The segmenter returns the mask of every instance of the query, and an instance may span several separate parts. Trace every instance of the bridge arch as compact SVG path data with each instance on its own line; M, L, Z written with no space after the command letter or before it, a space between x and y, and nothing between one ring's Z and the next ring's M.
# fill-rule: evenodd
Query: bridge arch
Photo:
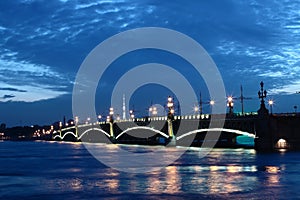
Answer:
M77 138L80 139L87 133L93 130L95 130L105 134L107 137L110 137L110 134L109 134L103 130L99 128L91 128L86 130Z
M64 139L66 135L73 135L76 139L76 137L75 133L74 133L70 131L66 132L63 136L57 135L53 137L53 139L60 138L62 141Z
M168 138L170 137L166 134L160 131L150 127L142 126L135 126L137 127L132 127L125 130L120 133L116 138L117 139L123 135L125 133L132 130L140 130L138 129L146 130L150 130L161 135L166 138Z
M217 131L233 133L235 133L239 135L242 135L250 137L255 138L255 134L250 133L238 130L233 129L219 128L209 128L211 129L205 128L207 129L200 129L191 131L177 137L176 139L179 140L190 135L195 134L202 132Z

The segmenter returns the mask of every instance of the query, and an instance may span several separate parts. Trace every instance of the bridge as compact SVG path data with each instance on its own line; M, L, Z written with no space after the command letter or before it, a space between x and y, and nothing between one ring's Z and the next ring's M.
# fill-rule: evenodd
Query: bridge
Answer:
M168 116L137 118L132 117L128 120L113 119L113 108L110 109L110 114L105 121L93 123L79 124L75 121L74 126L64 127L60 126L58 130L53 131L52 136L53 140L64 140L73 141L111 143L151 145L161 145L172 146L177 145L181 146L222 147L241 147L237 142L237 137L242 136L246 136L254 139L254 147L257 151L292 150L300 150L300 115L296 113L284 114L274 114L266 109L264 101L266 97L266 92L263 88L263 84L261 81L261 89L259 92L259 97L261 101L260 107L257 113L238 115L231 112L227 114L204 114L177 116L174 113L172 98L168 98Z
M212 134L220 135L215 140L209 141L212 143L217 143L217 146L224 147L232 147L237 146L236 137L241 136L245 136L255 138L255 125L254 120L257 115L253 115L238 117L226 118L224 127L220 128L214 127L209 127L211 120L211 115L191 115L187 116L174 116L174 119L169 123L167 117L139 118L132 120L117 120L112 123L107 121L103 122L99 122L67 127L53 132L53 140L64 140L73 141L113 143L132 144L155 145L167 145L173 142L173 145L188 146L202 146L207 134L214 135ZM170 132L169 124L172 124L172 132ZM225 116L219 116L220 118Z

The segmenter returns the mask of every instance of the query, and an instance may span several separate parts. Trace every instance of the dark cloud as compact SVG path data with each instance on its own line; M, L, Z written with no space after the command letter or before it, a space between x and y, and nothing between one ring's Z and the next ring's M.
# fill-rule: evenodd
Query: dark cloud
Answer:
M15 88L0 88L0 90L4 91L8 91L21 92L28 92L25 90L23 90Z
M10 99L16 97L13 95L5 95L1 98L6 99Z

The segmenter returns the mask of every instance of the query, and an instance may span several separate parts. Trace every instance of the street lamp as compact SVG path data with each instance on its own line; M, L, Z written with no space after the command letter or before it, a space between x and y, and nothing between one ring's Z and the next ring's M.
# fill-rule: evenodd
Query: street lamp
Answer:
M233 114L233 108L234 104L233 101L233 97L231 96L230 95L227 99L227 107L229 107L229 114Z
M268 100L268 103L270 108L270 112L272 115L272 112L273 114L272 109L274 102L273 100Z
M109 123L110 127L110 135L111 139L115 140L113 139L115 139L114 134L113 125L114 121L113 114L114 116L114 111L113 107L110 107L109 112L109 116L107 116L107 122Z
M77 137L78 139L78 124L79 120L78 116L75 116L75 134Z
M134 117L134 113L133 110L130 110L129 112L131 120L132 119L134 119L135 115Z
M107 116L107 118L108 122L114 123L113 122L114 118L113 120L114 111L113 107L110 107L109 112L109 116Z
M196 114L199 110L199 107L197 106L194 107L194 111Z
M175 111L174 108L173 98L170 96L169 95L167 104L168 110L168 118L169 120L173 120Z
M258 95L261 100L261 105L264 109L265 106L264 101L264 97L265 99L267 95L267 91L265 90L264 89L264 84L261 80L260 84L261 88L259 92L258 90Z
M169 96L168 99L167 106L169 109L173 107L174 104L173 101L172 97Z
M59 124L59 128L60 130L59 129L60 137L61 139L62 135L62 122L60 120Z
M158 114L157 107L153 106L152 105L149 109L149 111L150 115L154 116Z
M87 117L86 122L86 124L90 124L89 123L91 119L90 117Z
M112 115L110 116L114 115L114 111L113 107L110 107L109 111L109 115Z
M173 129L173 125L172 121L174 120L174 112L175 114L173 99L170 95L167 100L168 100L167 104L168 110L167 122L168 126L168 132L170 139L171 137L171 142L172 144L176 144L176 140L174 136Z

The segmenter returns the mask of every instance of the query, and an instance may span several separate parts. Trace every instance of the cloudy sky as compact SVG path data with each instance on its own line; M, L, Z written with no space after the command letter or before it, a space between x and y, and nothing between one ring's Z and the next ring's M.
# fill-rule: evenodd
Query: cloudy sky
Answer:
M235 1L231 0L190 0L186 1L178 0L171 1L151 0L88 0L84 1L74 0L1 0L0 5L0 123L6 123L10 126L16 125L45 124L60 120L65 114L69 119L72 115L71 104L72 89L76 74L83 60L95 46L109 37L126 30L142 27L164 27L179 31L193 38L203 46L214 60L218 67L224 80L227 93L238 97L240 85L244 87L244 96L252 97L245 106L247 111L254 111L258 109L257 91L259 87L259 82L263 80L270 95L275 101L273 111L278 112L292 112L294 105L298 106L300 111L300 96L295 94L300 88L300 1L276 0L272 1L260 0ZM103 83L100 87L108 92L111 88ZM139 102L134 102L140 110L144 109ZM108 106L104 103L98 108L101 110ZM108 76L114 77L114 72L107 72ZM237 111L239 110L237 101Z

